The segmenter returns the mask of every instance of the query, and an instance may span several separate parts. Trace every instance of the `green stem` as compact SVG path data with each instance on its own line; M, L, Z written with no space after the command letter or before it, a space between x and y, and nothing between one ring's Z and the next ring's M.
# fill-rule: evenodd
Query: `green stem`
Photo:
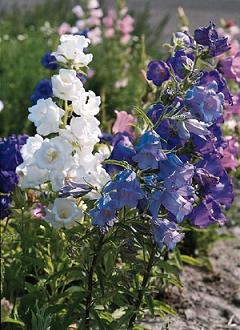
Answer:
M90 330L90 310L92 306L93 283L93 279L94 271L100 252L101 248L103 244L103 240L104 236L105 235L101 234L100 237L98 244L95 250L95 253L92 260L90 268L88 272L88 273L87 294L85 306L85 310L84 325L85 325L84 329L86 330Z
M141 287L138 291L137 299L136 300L134 305L135 309L135 311L134 313L129 320L128 329L132 329L134 324L139 310L141 306L144 294L144 292L146 288L151 275L151 273L152 267L154 263L155 253L155 247L154 245L151 251L147 265L143 278L142 282Z
M68 109L68 104L66 99L64 102L64 110L65 110L63 122L64 126L64 129L66 127L68 119L68 114L69 110Z

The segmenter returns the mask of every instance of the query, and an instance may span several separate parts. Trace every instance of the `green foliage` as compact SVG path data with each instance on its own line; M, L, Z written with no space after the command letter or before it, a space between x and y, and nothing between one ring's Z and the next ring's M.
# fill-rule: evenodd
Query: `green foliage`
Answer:
M18 318L14 319L14 314L7 319L25 325L27 329L59 329L59 323L65 330L72 324L77 323L80 329L86 329L85 311L89 311L89 327L95 329L125 329L134 320L150 311L152 316L170 314L175 316L175 312L161 299L164 288L171 284L181 285L178 278L178 269L175 260L172 256L167 257L164 251L158 252L149 234L139 235L135 229L140 219L128 217L126 221L120 220L106 235L99 235L98 229L92 227L88 219L72 229L55 230L46 223L31 217L27 210L27 206L15 210L14 218L9 219L9 223L2 222L2 239L3 243L2 258L4 268L2 282L2 295L14 303ZM149 232L148 221L141 219L144 231ZM129 241L129 231L133 234L133 239Z

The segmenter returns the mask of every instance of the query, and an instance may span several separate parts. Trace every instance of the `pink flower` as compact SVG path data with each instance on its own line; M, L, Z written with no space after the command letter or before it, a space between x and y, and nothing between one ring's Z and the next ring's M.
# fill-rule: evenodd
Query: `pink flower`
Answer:
M72 10L73 13L79 18L83 17L84 12L83 11L82 7L80 5L76 5Z
M240 50L240 44L238 40L235 39L230 41L231 47L231 49L229 51L230 55L234 55L233 56Z
M45 208L43 204L39 203L37 203L35 208L31 211L31 215L35 218L40 219L44 219L44 218L46 215Z
M93 9L90 11L90 15L91 17L100 18L103 16L103 12L101 8L96 8L98 9Z
M65 34L66 33L70 32L71 28L71 27L68 23L64 22L58 27L58 34L61 35Z
M235 77L237 82L240 82L240 50L234 57L232 61L232 71Z
M107 28L104 33L105 37L108 39L112 38L114 36L115 32L116 31L112 28Z
M117 118L112 128L112 132L115 134L117 134L119 132L126 132L130 134L132 136L134 135L132 126L136 121L136 119L130 114L129 114L125 111L119 111L121 112L115 111L117 116Z
M114 87L117 89L126 87L128 84L128 78L124 78L124 79L119 80L115 82Z
M87 21L88 25L91 26L100 26L101 22L101 20L99 18L92 16L88 18Z
M117 16L116 13L115 9L112 8L108 10L108 16L112 18L114 20L115 20Z
M129 15L128 15L123 18L124 19L119 20L118 25L120 31L124 34L128 34L132 32L134 28L133 27L134 19Z
M222 166L227 169L231 169L233 170L237 168L239 164L239 162L237 158L239 154L239 145L237 141L236 137L231 136L225 137L227 143L227 147L220 151L223 156L220 161L221 161Z
M240 82L240 51L236 53L235 56L228 57L219 62L220 69L223 74L225 78L230 79L234 79L238 82Z
M108 15L104 17L102 21L104 26L107 28L111 28L113 25L114 21L112 17Z
M127 34L123 35L120 39L120 43L124 45L128 44L131 39L131 35L130 34Z
M226 58L221 61L220 60L219 67L221 72L224 76L225 78L230 79L234 79L235 77L231 69L232 65L232 63L233 57L228 57Z
M227 120L235 116L239 117L238 121L240 121L240 94L236 95L235 95L232 97L233 101L233 105L226 104L225 109L223 113L224 120Z
M98 44L102 41L101 36L101 31L99 27L95 27L95 28L89 31L88 34L89 39L92 41L92 44Z

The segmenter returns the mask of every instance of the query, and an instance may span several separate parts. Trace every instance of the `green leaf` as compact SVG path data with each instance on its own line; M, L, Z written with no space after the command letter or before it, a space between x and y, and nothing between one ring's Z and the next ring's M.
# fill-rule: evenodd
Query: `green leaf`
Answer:
M150 293L146 293L145 295L145 299L150 312L153 318L155 316L154 309L154 304L152 296Z
M138 117L140 117L144 122L148 124L149 127L150 125L150 128L154 128L152 127L154 126L152 122L141 108L137 107L134 107L134 109L137 113Z
M190 256L186 255L181 255L181 257L182 261L190 265L195 266L202 266L203 264L203 262L202 261Z
M109 325L108 325L112 320L112 319L109 313L99 311L99 314L96 310L92 309L91 312L91 313L99 328L99 330L106 330L111 329ZM106 323L104 320L104 318L107 321Z
M174 251L174 255L177 267L180 269L184 268L183 267L182 258L181 258L182 256L178 248L177 247Z
M9 323L19 325L23 327L25 327L25 323L21 322L23 321L16 320L7 316L8 317L3 317L5 318L1 319L1 323Z
M177 314L171 307L171 306L163 302L154 300L155 307L156 309L156 314L159 311L161 316L162 312L169 315L176 316Z
M102 163L115 165L123 167L127 169L129 168L129 164L125 161L120 161L111 159L107 159L103 161L104 162Z

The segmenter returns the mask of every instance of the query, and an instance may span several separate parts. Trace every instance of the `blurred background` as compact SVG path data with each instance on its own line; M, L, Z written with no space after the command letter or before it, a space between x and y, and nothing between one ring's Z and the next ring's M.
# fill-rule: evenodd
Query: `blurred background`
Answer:
M183 7L190 22L190 27L194 27L198 25L206 25L210 21L214 19L217 22L222 18L234 20L236 23L240 22L240 0L200 0L202 1L193 0L127 0L127 4L130 10L138 11L139 12L145 7L149 8L152 20L151 23L154 25L167 15L169 16L169 20L166 26L165 33L167 35L177 28L178 24L176 16L177 7L181 6ZM45 0L0 0L0 12L7 12L32 9L34 7L47 3ZM51 2L55 2L64 7L65 9L67 4L71 9L73 5L81 4L82 0L64 0L56 1L52 0ZM102 5L111 6L116 6L117 1L113 0L103 0L98 2ZM57 6L55 13L51 11L51 15L55 15L57 11L61 11L61 7Z

